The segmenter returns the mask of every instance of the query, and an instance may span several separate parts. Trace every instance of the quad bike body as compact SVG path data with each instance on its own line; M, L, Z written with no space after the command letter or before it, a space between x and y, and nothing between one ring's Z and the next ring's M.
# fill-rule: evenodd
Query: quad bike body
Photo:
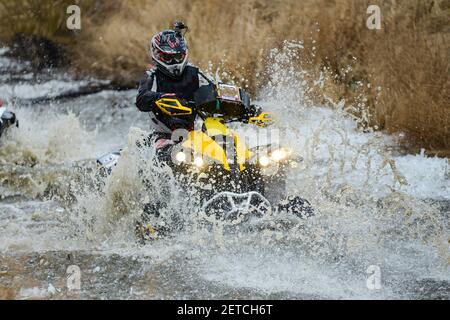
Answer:
M159 159L171 167L181 185L195 188L198 192L201 203L201 211L207 217L238 222L248 212L255 216L264 216L268 211L286 210L301 218L312 214L312 209L308 201L297 197L286 198L286 176L289 166L303 159L293 157L291 150L270 142L250 147L247 141L255 137L236 132L230 128L233 123L242 122L241 115L247 99L242 90L233 86L225 85L214 92L210 86L201 87L196 95L196 100L192 105L192 109L184 106L176 99L162 99L157 102L157 106L166 113L191 115L192 110L196 111L197 124L195 129L174 132L171 139L160 139L151 143L150 147L156 148ZM111 172L120 157L120 151L100 157L97 161L103 170ZM262 126L267 124L267 115L263 113L256 117L250 117L247 122ZM151 204L147 213L157 215L158 205Z

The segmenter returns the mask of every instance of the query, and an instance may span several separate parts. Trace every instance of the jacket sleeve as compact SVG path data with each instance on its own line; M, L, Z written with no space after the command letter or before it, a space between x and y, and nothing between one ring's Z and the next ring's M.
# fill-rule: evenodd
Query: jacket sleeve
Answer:
M154 86L155 77L153 72L148 72L145 78L140 81L138 90L138 94L136 98L136 104L137 108L141 111L146 112L154 111L155 107L155 102L161 97L161 93L154 91L153 92Z

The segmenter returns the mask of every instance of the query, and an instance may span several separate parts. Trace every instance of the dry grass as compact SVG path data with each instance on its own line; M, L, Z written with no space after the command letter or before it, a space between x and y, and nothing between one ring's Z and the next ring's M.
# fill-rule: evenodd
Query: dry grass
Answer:
M266 67L268 50L281 45L284 40L304 40L309 49L314 38L317 51L308 64L314 71L327 67L333 76L327 84L325 93L337 100L344 98L350 103L356 103L362 94L368 100L358 107L371 115L366 124L391 132L405 131L411 151L421 148L444 155L450 155L450 95L449 91L450 37L450 0L410 0L406 1L356 0L230 0L154 0L145 2L133 0L95 0L79 1L83 11L83 29L77 33L69 33L61 27L65 22L60 15L65 13L66 0L50 1L52 6L42 6L38 9L49 14L24 17L17 14L22 5L29 14L39 1L26 0L14 1L14 6L1 4L9 0L0 0L0 37L7 39L17 32L40 34L67 45L72 53L73 67L79 71L90 72L122 82L133 83L141 74L147 63L148 40L158 30L169 27L171 21L181 19L187 22L191 30L188 34L192 61L205 68L209 62L230 71L230 77L247 79L251 89L255 91L265 80L265 76L257 77ZM383 30L372 31L365 28L366 10L369 4L379 4L383 14ZM15 24L13 28L3 18L14 17ZM350 64L354 65L351 73L342 72ZM359 82L371 83L371 87L355 85ZM377 91L376 87L382 87L381 93Z

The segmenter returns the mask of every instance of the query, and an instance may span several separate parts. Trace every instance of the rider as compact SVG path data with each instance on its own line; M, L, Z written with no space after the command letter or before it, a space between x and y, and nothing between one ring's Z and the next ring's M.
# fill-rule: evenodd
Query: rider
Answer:
M213 83L198 68L188 63L188 48L184 35L188 29L186 25L182 22L178 21L174 23L174 30L165 30L158 33L152 37L150 44L150 55L155 65L151 69L146 72L145 78L140 81L136 103L137 108L141 111L145 112L149 112L156 137L168 142L173 131L178 129L194 130L195 111L191 115L173 116L165 114L156 106L156 102L162 98L175 98L185 102L194 100L194 93L201 85ZM246 115L247 117L259 115L262 112L257 107L251 106Z

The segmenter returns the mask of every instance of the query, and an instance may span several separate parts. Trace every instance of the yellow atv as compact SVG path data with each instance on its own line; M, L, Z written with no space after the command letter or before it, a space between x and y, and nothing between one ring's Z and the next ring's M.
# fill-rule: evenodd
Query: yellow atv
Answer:
M161 159L173 169L180 183L194 187L200 195L201 202L200 211L207 217L239 223L251 216L260 218L269 212L284 210L301 217L306 217L312 214L311 206L307 201L298 197L286 198L286 172L290 166L302 159L292 159L292 151L279 145L277 141L259 142L268 136L266 132L263 136L248 126L246 130L232 130L233 125L244 122L265 128L273 122L267 112L249 113L250 100L247 94L240 88L224 84L210 85L202 86L195 94L195 101L188 105L175 98L163 98L157 101L156 105L164 114L178 117L191 116L194 111L197 119L195 130L176 130L172 135L172 144L159 153ZM99 158L98 162L101 166L111 169L120 156L120 152ZM157 214L158 206L152 203L147 210L148 215ZM154 228L143 228L151 233Z

